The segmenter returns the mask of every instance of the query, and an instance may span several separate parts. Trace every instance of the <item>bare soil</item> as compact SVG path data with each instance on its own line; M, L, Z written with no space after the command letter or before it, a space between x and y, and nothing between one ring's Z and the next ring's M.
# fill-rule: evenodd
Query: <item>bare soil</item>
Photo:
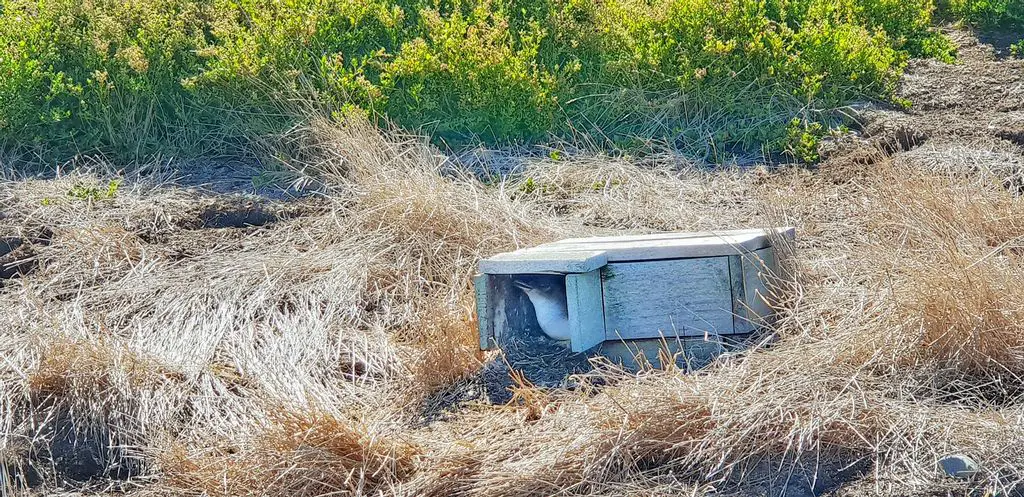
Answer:
M934 60L912 60L896 94L912 103L908 110L872 110L866 113L865 136L886 144L895 144L902 149L916 148L928 140L933 151L948 152L950 161L978 160L989 163L1010 162L1019 164L1021 147L1024 143L1024 59L1011 58L1004 53L1010 40L1020 39L1021 34L1006 33L990 34L984 38L996 46L980 40L974 35L961 31L949 31L959 48L957 64L949 64Z

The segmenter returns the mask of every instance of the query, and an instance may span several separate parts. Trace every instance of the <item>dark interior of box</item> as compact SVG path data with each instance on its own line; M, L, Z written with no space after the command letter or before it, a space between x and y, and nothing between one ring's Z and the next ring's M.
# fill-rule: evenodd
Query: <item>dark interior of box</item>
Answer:
M521 371L533 382L540 385L555 385L564 382L566 375L590 370L586 354L574 354L567 347L545 335L538 324L532 303L523 291L514 285L517 280L532 285L562 285L564 295L565 275L535 274L516 275L492 275L491 286L495 301L494 312L496 340L506 359L513 368Z
M564 286L564 276L558 275L498 275L492 276L495 290L495 299L500 301L498 308L505 310L494 317L500 321L496 323L497 339L501 346L511 345L515 342L532 342L551 341L542 331L537 321L533 305L523 290L516 287L514 282L521 281L531 285L547 284Z

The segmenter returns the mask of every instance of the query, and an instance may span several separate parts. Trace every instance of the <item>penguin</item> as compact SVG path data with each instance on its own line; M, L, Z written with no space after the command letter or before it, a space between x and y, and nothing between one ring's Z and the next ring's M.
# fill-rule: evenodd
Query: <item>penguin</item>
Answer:
M518 280L513 283L515 287L523 291L533 305L537 320L543 333L553 340L567 343L570 338L570 334L565 287L556 282L547 279L542 281L530 282Z

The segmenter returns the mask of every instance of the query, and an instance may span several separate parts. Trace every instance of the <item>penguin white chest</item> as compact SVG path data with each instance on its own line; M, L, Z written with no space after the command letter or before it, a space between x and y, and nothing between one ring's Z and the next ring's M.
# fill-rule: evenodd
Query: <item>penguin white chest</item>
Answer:
M544 333L554 340L569 340L570 336L568 314L565 302L557 299L544 296L532 295L528 295L532 304L533 304L538 323Z

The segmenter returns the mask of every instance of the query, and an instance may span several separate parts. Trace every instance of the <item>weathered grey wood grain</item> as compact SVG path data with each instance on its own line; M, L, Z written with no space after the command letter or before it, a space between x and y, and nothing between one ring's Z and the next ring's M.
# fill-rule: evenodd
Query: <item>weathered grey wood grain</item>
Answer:
M636 371L647 367L664 368L673 363L677 366L691 371L706 366L725 351L722 341L716 336L700 337L685 337L664 339L652 339L607 341L602 343L598 352L613 363L619 364L628 369ZM668 364L662 361L667 360Z
M479 268L482 273L491 274L583 273L595 270L605 265L607 261L603 251L589 249L582 247L578 249L553 251L536 248L501 254L480 261Z
M743 263L742 259L744 255L729 256L729 274L732 293L733 331L736 333L747 333L753 331L754 326L747 316L747 298L745 293Z
M541 246L554 246L562 244L593 243L613 243L654 240L667 240L701 238L727 238L732 237L737 238L756 237L775 234L791 239L795 237L795 228L789 227L779 227L781 228L728 230L718 231L686 232L667 232L638 235L621 235L600 237L572 238L549 243Z
M518 309L509 306L510 300L515 301L511 296L511 283L507 277L502 276L488 275L488 286L489 310L492 322L492 348L500 348L507 339L511 329L517 326L514 322L520 313Z
M706 334L733 334L733 319L732 294L729 273L729 261L727 257L621 263L609 263L602 271L602 277L605 307L605 327L607 340L682 336L698 336Z
M586 273L565 275L566 293L570 330L570 347L573 352L580 352L587 351L605 340L604 311L602 292L601 271L595 270Z
M796 235L794 228L777 228L771 231L763 229L689 233L661 233L648 235L584 238L569 239L493 256L480 262L480 271L489 274L561 273L583 273L597 269L608 262L614 262L724 256L735 255L761 249L769 246L773 237L792 238Z
M792 236L796 232L791 228L778 228L774 234L769 230L746 230L698 233L694 234L682 233L639 236L605 237L594 239L571 239L538 246L536 250L554 253L561 251L572 252L586 250L603 251L609 262L634 261L738 255L770 246L772 236Z
M489 276L485 274L477 274L473 279L475 293L480 347L481 350L490 350L496 346L493 330L494 322L491 307L493 303L491 298L489 298L492 292L488 292Z
M772 311L773 297L768 288L768 284L777 272L777 263L774 248L765 248L742 256L743 286L746 300L743 308L745 319L750 325L750 330L762 325L771 317Z

